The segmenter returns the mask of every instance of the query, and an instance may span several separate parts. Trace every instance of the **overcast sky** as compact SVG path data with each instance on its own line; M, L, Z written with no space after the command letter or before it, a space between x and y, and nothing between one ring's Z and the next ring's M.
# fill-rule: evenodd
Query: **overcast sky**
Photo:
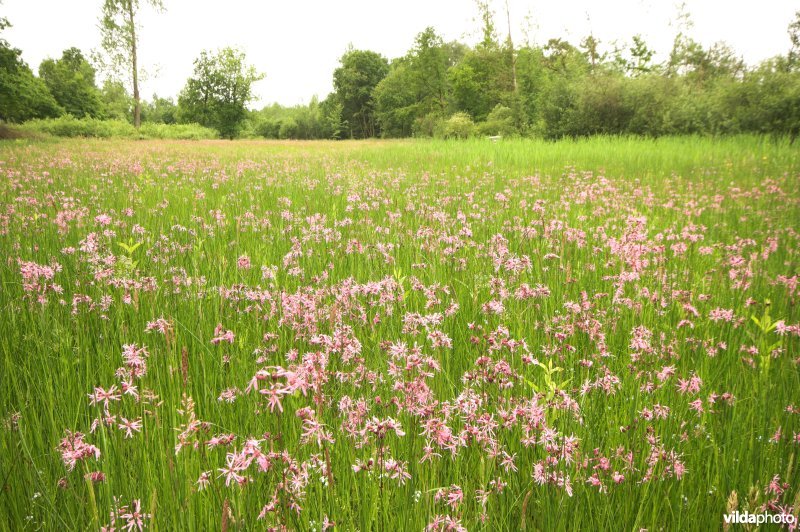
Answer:
M141 15L140 61L152 74L142 85L142 95L176 96L192 71L192 63L201 50L233 45L244 49L250 62L267 75L254 89L260 99L254 107L277 101L287 105L307 102L314 94L324 97L332 90L332 72L349 42L356 48L371 49L391 58L403 55L411 46L415 35L429 25L447 40L459 40L473 45L478 39L477 11L473 0L284 0L164 0L167 11L158 15L146 7ZM669 0L509 0L512 22L512 36L516 41L545 42L552 37L563 37L576 44L590 31L608 47L613 40L627 41L638 32L662 58L668 53L675 34L676 2ZM789 50L787 27L800 5L796 0L687 0L686 5L693 21L692 37L706 45L725 40L750 64ZM13 25L3 36L14 46L23 50L23 58L36 71L43 58L60 56L62 50L74 45L88 53L99 46L98 18L102 0L2 0L0 15L7 17ZM504 37L507 29L504 0L494 0L497 27Z

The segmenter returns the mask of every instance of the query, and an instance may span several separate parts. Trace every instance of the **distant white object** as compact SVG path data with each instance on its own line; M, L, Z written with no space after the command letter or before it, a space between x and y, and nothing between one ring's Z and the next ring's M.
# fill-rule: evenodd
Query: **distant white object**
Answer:
M488 137L491 141L496 142L503 137L499 135L494 135L496 136L490 136Z

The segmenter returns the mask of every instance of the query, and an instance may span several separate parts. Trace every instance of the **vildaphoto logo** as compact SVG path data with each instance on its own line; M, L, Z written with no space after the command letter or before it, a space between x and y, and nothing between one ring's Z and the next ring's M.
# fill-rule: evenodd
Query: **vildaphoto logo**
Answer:
M736 512L726 514L723 516L725 524L754 524L758 525L765 524L783 524L792 525L797 522L797 518L793 515L789 513L783 513L775 514L763 513L757 514L753 513L736 511Z

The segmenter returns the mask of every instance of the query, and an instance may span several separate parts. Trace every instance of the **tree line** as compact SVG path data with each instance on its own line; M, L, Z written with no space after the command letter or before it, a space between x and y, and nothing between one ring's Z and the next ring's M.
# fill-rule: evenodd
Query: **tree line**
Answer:
M446 42L430 27L418 34L406 55L389 61L374 51L347 49L333 75L334 91L323 101L289 108L273 105L252 113L253 131L258 135L279 138L326 138L331 135L346 138L430 136L463 137L478 135L522 135L555 138L605 134L661 135L754 133L796 136L800 133L800 11L788 27L790 50L750 67L724 42L706 48L689 36L690 22L686 13L667 60L656 63L654 50L637 34L627 46L616 44L608 52L592 34L575 44L554 38L541 45L526 44L516 47L509 36L499 38L489 2L478 1L483 24L481 41L472 48L458 42Z
M788 26L789 51L750 67L724 42L706 48L689 35L690 20L686 12L667 59L656 63L654 50L637 34L629 44L606 47L590 34L576 44L554 38L543 44L514 45L510 33L501 39L495 25L495 15L488 0L478 0L482 37L475 46L444 41L431 26L418 34L406 55L390 60L375 51L347 48L333 74L333 91L324 100L314 97L308 104L289 107L274 104L252 111L253 84L265 76L247 63L244 52L231 48L202 52L194 63L194 71L176 100L154 96L148 102L139 97L140 66L137 58L140 0L105 0L101 14L102 52L89 60L78 48L67 48L60 58L43 60L36 75L21 58L21 52L0 37L0 119L9 122L63 116L99 118L163 124L194 123L217 130L223 138L256 137L291 139L325 139L422 136L467 137L476 135L572 137L600 134L670 135L675 134L729 134L745 132L790 136L793 141L800 133L800 11ZM151 9L164 10L160 0L143 0ZM101 87L96 82L98 67L108 75ZM0 18L0 32L10 24Z

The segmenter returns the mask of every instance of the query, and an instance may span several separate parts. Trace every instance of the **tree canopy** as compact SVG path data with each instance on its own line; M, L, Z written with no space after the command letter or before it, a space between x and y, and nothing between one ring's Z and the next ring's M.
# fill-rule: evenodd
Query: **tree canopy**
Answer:
M46 59L40 64L39 75L58 104L68 113L79 118L86 116L95 118L103 116L103 104L100 92L95 83L95 69L84 57L80 50L73 47L64 51L60 59Z
M35 77L29 66L21 58L21 50L11 46L4 38L0 37L0 119L12 122L20 122L31 119L53 117L63 114L64 110L58 104L43 81L39 78ZM0 18L0 33L11 25L6 18Z
M375 114L375 103L373 92L378 84L384 79L389 71L389 64L386 58L373 51L349 49L341 58L340 65L333 73L333 82L336 98L342 107L342 118L346 125L350 138L362 138L376 136L380 133Z
M247 65L244 52L228 47L215 52L203 51L195 61L193 73L179 97L179 117L181 121L192 122L217 129L224 138L235 138L247 115L247 106L254 98L251 85L265 77L252 66Z

